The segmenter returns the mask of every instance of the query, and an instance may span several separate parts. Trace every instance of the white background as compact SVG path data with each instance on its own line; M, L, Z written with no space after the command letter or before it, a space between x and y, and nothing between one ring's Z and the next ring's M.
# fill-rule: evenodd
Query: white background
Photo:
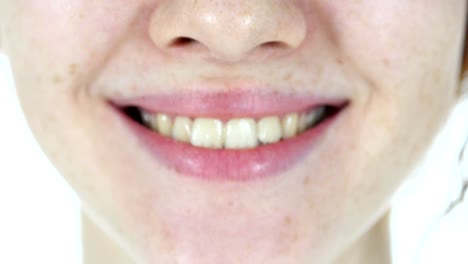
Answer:
M36 263L59 264L67 263L74 264L81 264L79 202L76 196L43 154L35 141L28 128L15 93L13 81L6 57L0 55L0 264L23 264ZM392 229L394 261L398 264L415 263L416 252L421 251L418 263L440 263L449 264L468 263L468 202L461 204L449 215L434 225L434 219L442 213L447 205L459 192L460 184L456 159L463 141L468 135L468 102L457 107L445 128L436 140L427 157L415 173L415 177L399 190L394 200L395 205L392 217ZM418 243L425 234L425 244Z

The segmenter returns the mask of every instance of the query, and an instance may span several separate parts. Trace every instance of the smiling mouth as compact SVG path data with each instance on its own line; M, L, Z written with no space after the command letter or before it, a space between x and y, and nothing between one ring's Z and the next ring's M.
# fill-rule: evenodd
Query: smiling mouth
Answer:
M348 98L330 98L306 95L282 95L277 93L265 94L240 90L229 93L192 93L157 95L149 95L137 97L114 99L108 103L125 126L128 135L136 139L142 150L157 165L161 165L178 176L184 176L211 181L247 181L272 177L288 170L312 153L320 156L321 145L328 144L325 135L335 129L341 119L346 118L345 112L352 103Z
M194 117L163 113L152 113L144 110L136 106L126 106L120 110L131 119L142 126L161 136L172 139L177 142L189 144L195 147L214 149L235 149L239 150L256 148L265 145L273 144L297 137L318 126L322 123L331 118L343 109L344 105L337 106L331 105L320 105L301 112L293 112L280 115L272 115L254 118L252 117L239 117L227 119L204 117Z

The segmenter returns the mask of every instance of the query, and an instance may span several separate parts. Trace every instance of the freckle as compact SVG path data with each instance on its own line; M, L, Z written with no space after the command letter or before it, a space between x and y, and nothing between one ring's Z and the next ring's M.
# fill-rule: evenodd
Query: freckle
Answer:
M284 220L285 225L289 226L290 224L291 226L292 220L290 216L286 216Z
M295 242L299 240L299 236L298 233L294 233L292 237L292 241Z
M76 73L78 66L75 64L71 64L69 65L69 69L68 71L70 75L74 75Z
M173 238L171 233L168 228L164 227L163 227L160 233L160 235L162 239L163 247L165 248L166 252L171 252L174 250L173 247Z
M54 84L58 84L62 82L62 77L58 75L54 75L52 79L52 81Z
M285 75L284 79L285 81L289 81L292 77L292 74L291 73L287 73L289 74Z
M306 186L309 184L310 180L311 179L307 176L306 176L303 181L303 185Z
M389 60L386 58L384 58L382 62L385 66L389 66Z
M440 84L441 82L441 78L440 74L435 74L434 77L434 83L436 84Z
M323 67L320 63L317 67L317 71L316 76L317 78L321 78L321 77L323 74Z
M338 64L343 64L344 63L342 59L341 58L337 58L336 61Z

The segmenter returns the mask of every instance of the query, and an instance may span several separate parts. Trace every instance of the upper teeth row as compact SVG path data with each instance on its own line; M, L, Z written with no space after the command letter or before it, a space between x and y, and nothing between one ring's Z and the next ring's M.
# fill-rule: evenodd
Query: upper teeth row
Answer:
M220 119L208 118L192 118L181 116L173 117L162 113L152 114L142 111L142 117L145 125L164 136L171 137L178 141L190 143L194 146L217 149L225 148L230 149L237 149L254 148L261 144L268 144L275 143L283 139L291 138L313 126L321 120L325 112L325 107L320 107L308 112L300 114L296 113L291 113L282 117L276 116L269 116L256 120L252 118L237 118L229 120L225 123Z

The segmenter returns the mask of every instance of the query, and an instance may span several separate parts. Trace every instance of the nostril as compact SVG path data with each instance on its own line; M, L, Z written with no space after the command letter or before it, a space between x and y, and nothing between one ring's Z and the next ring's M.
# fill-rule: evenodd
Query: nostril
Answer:
M195 43L197 41L193 39L188 37L177 37L179 38L175 38L170 44L170 47L181 47L188 46Z
M288 47L289 46L285 43L280 41L272 41L264 43L260 46L273 49L287 49Z

